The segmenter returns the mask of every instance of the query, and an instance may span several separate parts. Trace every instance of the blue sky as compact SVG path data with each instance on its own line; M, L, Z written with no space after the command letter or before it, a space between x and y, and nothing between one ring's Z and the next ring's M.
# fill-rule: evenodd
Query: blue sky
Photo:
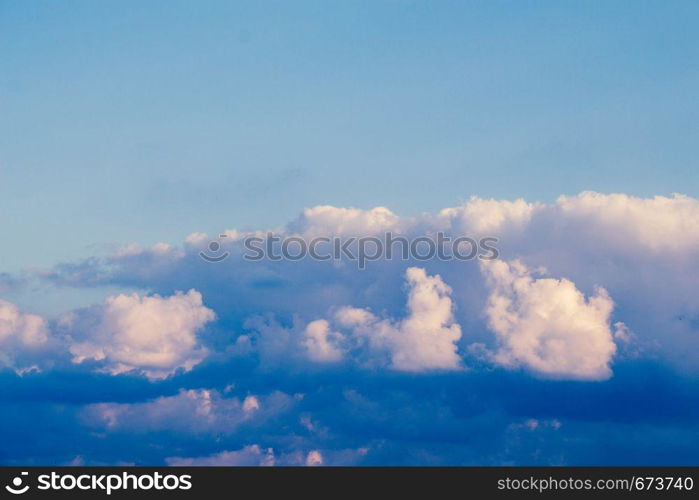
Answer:
M0 265L0 464L456 465L461 464L697 464L699 460L699 288L699 100L697 2L438 2L0 1L0 220L4 242ZM273 227L279 237L378 237L388 232L414 238L436 235L497 237L500 257L494 262L379 258L362 271L352 261L244 261L244 240ZM222 249L231 256L217 265L199 256L223 230Z
M587 189L643 195L698 192L697 100L699 43L694 24L699 8L695 2L431 2L203 2L46 2L0 2L0 190L0 216L8 244L3 255L4 268L10 271L90 254L92 245L132 242L178 242L192 231L218 232L226 228L278 227L305 207L322 204L368 208L381 205L407 216L460 203L473 196L549 201Z

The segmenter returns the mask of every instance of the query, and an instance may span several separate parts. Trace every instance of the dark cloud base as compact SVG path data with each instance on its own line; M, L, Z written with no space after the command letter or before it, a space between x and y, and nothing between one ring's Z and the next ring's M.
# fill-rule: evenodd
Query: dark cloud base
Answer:
M0 396L4 408L0 422L3 444L0 460L3 464L63 465L76 459L89 464L164 464L167 457L201 457L256 444L282 455L301 450L322 450L326 463L385 464L579 464L696 464L699 460L699 380L680 375L651 362L618 364L614 379L599 383L540 380L521 373L498 370L436 375L411 375L340 371L317 373L264 373L233 363L207 363L182 376L155 383L133 376L93 375L69 371L19 376L7 372L0 376ZM259 421L255 419L229 431L225 428L201 428L186 432L168 426L168 419L186 419L197 415L173 414L158 422L161 430L132 428L107 429L100 421L90 421L85 409L96 403L142 404L159 396L175 397L181 389L209 388L224 393L231 383L236 385L224 398L267 393L271 388L289 394L302 395L290 407Z

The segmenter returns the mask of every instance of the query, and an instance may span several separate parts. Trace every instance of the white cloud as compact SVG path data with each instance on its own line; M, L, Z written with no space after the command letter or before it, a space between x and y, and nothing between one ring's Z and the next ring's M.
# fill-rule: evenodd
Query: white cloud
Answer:
M324 462L322 454L319 450L311 450L308 454L305 461L305 466L321 466Z
M407 304L409 316L399 321L387 319L380 320L368 311L356 308L346 307L337 311L335 318L340 325L351 328L355 335L365 338L373 351L388 351L390 358L390 367L396 370L418 372L437 369L458 369L461 365L456 343L461 337L461 330L453 316L453 305L449 295L452 289L444 283L440 276L428 276L423 268L412 267L407 269L406 276L410 290Z
M453 315L454 306L450 297L451 288L445 284L439 275L429 277L423 268L409 267L405 274L408 287L407 316L401 319L379 318L366 309L345 306L335 310L327 319L317 319L306 324L297 318L292 327L288 328L282 326L272 319L257 318L245 324L255 332L239 337L233 349L245 355L252 348L256 349L264 366L275 369L285 364L304 364L309 360L321 364L335 363L348 361L360 366L375 368L387 367L399 371L420 372L432 370L452 370L461 368L461 359L457 352L457 343L461 337L461 329Z
M621 249L642 248L656 253L660 252L681 253L699 251L699 200L687 196L676 194L671 197L658 196L651 198L638 198L623 194L611 194L607 195L594 192L584 192L574 197L560 196L556 202L557 216L574 230L586 229L585 233L594 231L596 238Z
M344 340L344 336L340 333L331 331L328 321L320 319L312 322L307 325L304 331L304 346L306 347L309 359L318 362L334 362L341 361L343 357L343 351L340 346Z
M40 345L44 343L48 340L48 328L45 320L39 316L21 312L17 306L7 301L0 299L0 343L15 341L22 345L30 347Z
M300 217L288 227L290 231L297 232L306 236L351 235L370 235L388 231L401 232L401 227L405 225L405 220L384 207L378 207L368 210L364 210L353 208L343 208L326 205L305 209Z
M203 359L207 351L198 342L197 333L204 325L215 318L214 312L203 305L201 293L191 289L187 294L179 292L169 297L161 297L157 295L141 297L137 294L109 297L98 311L99 317L93 330L83 334L86 338L71 345L70 350L76 363L91 359L104 362L106 371L113 374L136 370L151 378L165 378L179 369L187 371Z
M560 378L599 380L611 376L610 362L616 350L609 322L614 305L612 300L603 288L598 288L593 296L587 298L568 279L534 278L527 267L520 262L492 261L482 263L482 269L491 292L486 310L489 326L496 335L498 346L491 359L498 364L510 367L523 366L538 374Z
M368 324L376 320L375 316L370 312L364 309L349 307L344 307L335 312L335 318L338 323L344 327L356 327Z
M263 450L259 445L255 444L233 451L224 451L210 456L193 458L173 457L166 458L166 463L171 466L274 466L276 461L273 450L270 448Z
M535 211L543 207L538 203L529 203L522 199L511 201L506 200L484 199L473 197L462 206L443 209L438 215L438 219L447 219L455 232L459 231L480 236L485 236L495 234L500 234L508 230L519 230L526 226L534 215Z
M47 323L42 317L35 315L21 312L18 307L10 302L0 299L0 364L12 368L20 374L33 369L37 369L36 365L32 364L32 354L38 353L39 350L47 345L49 338L49 331Z

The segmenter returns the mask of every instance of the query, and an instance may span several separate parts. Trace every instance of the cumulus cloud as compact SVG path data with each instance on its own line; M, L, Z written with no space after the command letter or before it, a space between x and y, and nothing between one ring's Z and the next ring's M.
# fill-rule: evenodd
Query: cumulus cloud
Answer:
M584 228L597 232L597 237L607 241L617 247L626 249L641 248L657 253L662 252L678 253L695 252L699 250L699 200L675 193L672 197L657 196L650 198L638 198L623 194L612 194L608 195L592 192L583 192L576 197L562 196L555 203L559 218L575 229Z
M344 336L340 332L331 331L328 321L323 319L313 321L307 325L304 331L304 339L303 343L307 350L308 358L317 362L336 362L342 360L343 356L343 350L341 346L344 340Z
M486 310L489 326L497 336L498 346L492 357L493 361L504 366L523 366L538 374L561 378L571 378L597 380L608 378L611 374L610 363L616 349L609 323L614 304L605 289L599 287L593 296L587 298L568 279L535 278L527 267L518 261L484 261L481 266L491 291Z
M0 299L0 343L10 342L15 341L24 346L36 346L45 343L48 339L48 328L45 320L39 316L21 312L17 306L7 301Z
M507 231L520 231L530 222L536 210L541 210L544 206L539 203L529 203L522 199L512 201L506 200L484 199L473 196L468 202L461 206L442 209L438 214L437 221L446 221L453 230L471 233L482 236L486 235L501 234Z
M94 326L82 333L84 340L73 342L70 348L75 363L80 363L88 359L102 361L106 371L113 374L136 370L154 379L167 377L179 369L188 371L205 357L207 350L198 343L197 333L204 325L215 318L214 312L203 305L201 294L193 289L186 293L178 292L168 297L158 296L120 295L107 298L103 306L91 311L99 317L94 318ZM63 321L69 325L75 320L68 317Z
M417 372L436 369L451 370L460 368L461 363L456 344L461 337L461 327L454 321L453 304L449 295L452 289L445 284L439 275L429 277L423 268L411 267L406 270L407 283L410 289L407 304L408 314L403 320L379 319L367 310L350 307L344 307L337 311L335 318L339 325L350 329L354 334L366 340L373 351L387 352L390 358L390 367L396 370Z
M404 272L408 288L407 315L403 319L380 318L367 309L345 306L338 308L326 319L318 319L305 324L296 324L291 328L285 328L274 321L254 321L247 324L254 332L251 337L247 335L240 337L236 347L255 348L266 365L278 366L284 363L309 361L326 364L348 361L359 366L375 368L387 368L399 371L418 372L433 370L452 370L461 368L461 359L457 351L457 343L461 337L461 329L453 315L454 306L450 297L451 288L445 284L439 275L429 277L423 268L411 267Z
M31 354L37 352L49 342L49 332L47 323L42 317L32 314L21 312L18 307L10 302L0 299L0 365L12 368L20 374L37 366L30 363Z
M385 207L378 207L368 210L364 210L353 208L344 208L325 205L306 209L300 217L289 225L289 231L312 237L317 236L340 235L371 235L389 231L401 232L401 228L407 226L406 221Z

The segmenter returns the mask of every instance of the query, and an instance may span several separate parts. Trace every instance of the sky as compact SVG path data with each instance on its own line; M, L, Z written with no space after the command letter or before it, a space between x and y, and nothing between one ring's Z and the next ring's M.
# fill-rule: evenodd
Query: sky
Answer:
M0 261L0 431L2 464L240 464L244 465L697 464L699 448L699 293L695 277L699 271L699 43L697 2L574 2L560 1L416 2L32 1L0 1L0 221L4 243ZM269 230L282 237L378 237L388 231L414 238L437 234L498 238L499 259L463 261L377 259L361 271L353 261L244 261L244 240ZM217 237L230 257L214 265L199 257Z
M279 226L304 208L321 204L370 208L383 205L405 216L463 203L471 196L552 201L559 195L591 190L647 196L678 191L696 197L699 186L696 91L699 48L694 22L699 8L695 2L509 2L201 2L175 1L134 1L0 2L0 219L8 239L22 243L4 251L4 268L14 270L91 254L95 247L132 242L178 242L192 232Z

